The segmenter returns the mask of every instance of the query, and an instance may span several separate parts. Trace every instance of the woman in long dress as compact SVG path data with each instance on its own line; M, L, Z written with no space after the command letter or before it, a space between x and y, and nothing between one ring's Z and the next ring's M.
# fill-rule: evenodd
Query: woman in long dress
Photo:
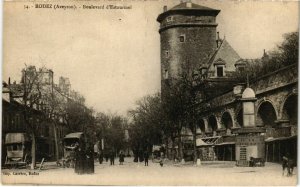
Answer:
M84 170L83 166L84 162L84 155L85 157L84 153L81 148L79 148L76 150L76 154L75 169L75 173L79 174L83 174L84 173L83 169Z

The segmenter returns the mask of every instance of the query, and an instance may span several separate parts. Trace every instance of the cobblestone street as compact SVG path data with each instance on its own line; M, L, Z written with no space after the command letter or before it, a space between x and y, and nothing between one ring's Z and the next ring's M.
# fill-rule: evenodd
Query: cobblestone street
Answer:
M28 183L51 184L65 184L82 185L86 184L103 185L188 185L244 185L267 185L271 186L276 185L296 185L297 181L297 168L294 169L294 175L291 177L282 176L281 166L279 164L267 163L265 167L257 167L253 168L247 167L236 167L234 162L206 162L199 166L192 165L192 163L180 164L166 163L162 168L157 162L149 162L149 166L147 167L142 163L136 163L132 162L132 158L126 158L124 165L118 165L110 166L109 162L105 162L101 165L96 162L95 165L95 173L91 175L79 175L75 174L73 169L69 168L57 168L54 163L46 163L44 169L34 171L39 175L29 175L29 170L24 169L12 170L2 169L2 176L4 184L7 178L11 181L21 181L24 183ZM28 176L20 175L15 175L21 172Z

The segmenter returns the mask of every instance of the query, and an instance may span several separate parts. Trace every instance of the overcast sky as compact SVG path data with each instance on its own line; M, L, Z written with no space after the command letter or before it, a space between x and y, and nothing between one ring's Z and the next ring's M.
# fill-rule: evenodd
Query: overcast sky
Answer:
M81 10L24 9L24 5L34 5L29 3L17 2L7 2L4 6L4 25L3 78L6 82L10 76L12 80L20 81L21 71L25 63L28 65L45 66L52 69L57 83L59 76L69 77L74 90L79 91L86 99L87 106L94 108L98 112L116 112L124 115L128 109L134 107L136 100L148 94L154 93L160 90L160 56L159 25L156 21L157 16L162 12L164 4L171 8L180 2L175 0L121 1L87 1L79 3L75 3L78 7L83 4L88 5L133 5L131 10ZM282 41L282 34L298 30L298 2L291 2L253 1L247 2L219 1L200 1L195 0L191 2L221 10L217 18L218 25L217 29L222 38L225 34L227 40L242 58L256 58L261 57L264 49L271 50ZM68 5L62 1L56 1L51 4Z

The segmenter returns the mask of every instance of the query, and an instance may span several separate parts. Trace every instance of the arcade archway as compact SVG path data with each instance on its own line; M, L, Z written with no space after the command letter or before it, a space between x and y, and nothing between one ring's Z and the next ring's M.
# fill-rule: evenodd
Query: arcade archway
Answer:
M202 134L206 133L205 132L205 123L203 119L199 119L198 123L197 124L197 131L201 133Z
M218 127L217 124L217 120L215 116L210 116L208 120L208 126L209 126L213 133L213 135L216 135L216 131Z
M226 134L231 134L231 129L233 126L233 121L231 116L229 112L224 112L221 119L222 128L223 126L226 130Z
M297 111L298 105L298 100L297 95L292 95L288 97L284 103L282 113L282 119L286 119L289 120L290 125L297 126L298 110Z
M275 109L272 104L272 103L268 101L265 101L260 104L260 105L257 112L257 126L263 126L270 127L275 126L275 122L277 119L277 117Z

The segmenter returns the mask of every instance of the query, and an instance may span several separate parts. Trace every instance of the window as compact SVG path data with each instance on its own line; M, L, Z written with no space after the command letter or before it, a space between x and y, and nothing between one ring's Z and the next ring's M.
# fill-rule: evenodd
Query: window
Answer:
M239 68L238 66L238 71L239 71L243 72L245 69L245 67L241 66Z
M198 22L203 22L204 21L202 17L197 17L194 19Z
M165 55L167 59L169 56L169 51L165 51Z
M185 35L180 35L179 40L181 42L185 42Z
M223 71L223 67L222 66L218 66L217 69L217 77L223 77L224 76Z
M168 79L168 70L165 70L164 73L164 79Z
M173 21L173 17L172 16L168 16L170 17L167 17L167 22L169 22Z

